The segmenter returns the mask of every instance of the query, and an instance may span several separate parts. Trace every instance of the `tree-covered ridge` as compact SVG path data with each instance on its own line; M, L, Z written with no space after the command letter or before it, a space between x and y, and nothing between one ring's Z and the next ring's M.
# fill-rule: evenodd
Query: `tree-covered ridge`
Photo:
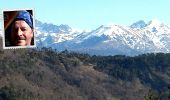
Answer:
M168 84L166 83L170 83L170 61L170 54L158 53L156 54L152 53L150 54L145 54L134 57L120 56L112 56L98 57L96 56L92 57L92 59L95 63L96 61L96 66L94 68L98 70L106 73L118 79L126 80L127 81L131 81L137 78L139 78L143 84L149 84L154 88L158 89L162 89ZM164 81L166 78L167 82Z
M170 57L169 54L157 53L159 54L150 54L140 55L135 57L119 56L91 56L87 54L82 54L74 52L69 52L66 50L62 52L59 52L50 48L38 48L34 49L24 49L0 50L0 100L59 100L120 100L118 99L127 100L142 100L147 97L147 94L151 88L153 91L164 91L164 97L168 97L168 91L167 87L170 82L169 75L170 71L169 61L168 63Z

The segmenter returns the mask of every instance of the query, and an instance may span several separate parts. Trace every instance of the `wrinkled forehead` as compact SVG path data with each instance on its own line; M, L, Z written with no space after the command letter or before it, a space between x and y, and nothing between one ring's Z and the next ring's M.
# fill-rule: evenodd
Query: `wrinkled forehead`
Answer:
M25 21L21 20L18 20L13 23L13 28L18 28L22 27L27 28L31 28Z

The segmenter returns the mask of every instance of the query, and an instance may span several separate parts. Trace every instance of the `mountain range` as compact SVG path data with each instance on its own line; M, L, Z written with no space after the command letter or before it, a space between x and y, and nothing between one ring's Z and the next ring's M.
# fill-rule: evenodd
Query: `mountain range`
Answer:
M84 31L76 30L72 28L67 25L60 25L58 26L53 24L45 23L42 22L37 20L35 21L36 29L36 38L37 46L40 47L51 47L60 51L66 50L79 52L84 53L99 55L127 55L132 56L145 53L156 53L161 52L166 53L170 52L170 26L167 25L158 20L154 19L147 23L142 20L140 20L136 22L129 26L117 25L119 24L102 25L95 29L90 31Z
M112 25L103 25L94 30L88 32L86 31L81 31L73 29L67 25L59 25L61 26L39 22L41 21L36 21L36 39L38 47L43 47L45 48L27 49L14 49L6 50L0 49L0 95L0 100L72 100L145 100L143 99L149 100L150 97L157 98L161 100L169 100L170 66L169 59L170 61L170 53L165 54L163 53L157 53L145 54L133 57L123 55L107 56L91 56L87 54L82 54L75 52L68 52L67 50L59 52L43 46L51 47L58 50L62 50L67 49L82 52L87 52L90 54L106 55L123 54L132 55L150 52L169 52L168 46L169 34L169 26L163 24L157 20L153 20L147 23L141 20L141 21L136 22L130 26ZM2 47L2 41L0 37L0 48Z
M146 53L154 53L161 52L166 53L170 51L170 26L164 24L159 21L159 20L154 19L146 23L142 20L136 22L129 26L117 25L119 24L102 25L96 29L86 32L88 31L77 31L73 29L67 25L62 25L58 26L51 24L43 23L39 21L36 21L37 35L36 34L37 40L37 45L41 47L42 46L51 47L60 51L67 49L67 50L81 52L90 54L103 55L129 55L131 56Z

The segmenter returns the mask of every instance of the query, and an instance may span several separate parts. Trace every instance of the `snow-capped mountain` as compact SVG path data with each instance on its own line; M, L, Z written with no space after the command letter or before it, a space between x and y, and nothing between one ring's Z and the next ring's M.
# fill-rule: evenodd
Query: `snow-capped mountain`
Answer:
M75 30L70 27L67 25L61 25L59 26L51 24L43 23L37 20L35 21L36 23L36 39L38 46L43 47L43 46L48 47L53 44L69 40L73 39L74 35L76 35L76 32L79 33L79 30ZM75 33L73 34L70 33Z
M37 20L35 21L36 29L37 27L39 31L41 31L51 33L67 33L71 31L72 31L71 27L70 27L67 25L61 25L59 26L52 24L43 23Z
M73 51L77 51L91 54L104 55L114 55L118 54L131 55L135 55L145 53L158 52L162 52L166 53L170 51L170 27L164 24L159 21L154 19L147 23L146 23L142 20L136 22L130 26L123 26L114 24L112 25L102 25L96 29L93 30L89 32L82 32L74 31L68 26L58 26L45 24L47 25L44 25L49 27L43 28L42 23L39 25L38 23L37 34L38 44L42 46L46 46L54 48L58 50L65 50L65 49ZM53 29L51 30L48 29ZM58 30L56 31L53 30Z
M115 24L109 25L102 25L96 29L95 29L91 31L83 31L75 29L73 29L67 25L59 25L59 26L51 24L45 23L39 22L41 21L36 20L36 38L37 46L42 47L51 47L61 51L66 49L68 50L75 51L92 54L101 55L115 55L119 54L128 55L134 55L146 53L157 52L163 52L165 53L170 52L170 26L164 24L160 21L155 19L146 23L142 20L136 22L129 26L124 26Z

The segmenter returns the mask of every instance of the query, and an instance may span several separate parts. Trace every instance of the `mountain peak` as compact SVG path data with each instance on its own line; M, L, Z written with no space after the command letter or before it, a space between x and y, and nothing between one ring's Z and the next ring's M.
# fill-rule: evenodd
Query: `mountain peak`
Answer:
M149 21L148 26L151 28L155 28L153 27L157 28L162 24L161 21L160 21L157 19L151 19L153 20Z
M146 22L145 24L144 20L140 20L134 23L129 27L133 28L144 28L146 26Z
M39 27L39 31L40 30L44 32L53 33L67 33L73 30L72 29L72 28L67 25L62 24L60 25L59 26L51 23L44 23L38 20L36 20L35 23L36 23L36 27Z
M157 19L153 19L148 23L157 24L162 24L160 23L162 22Z

